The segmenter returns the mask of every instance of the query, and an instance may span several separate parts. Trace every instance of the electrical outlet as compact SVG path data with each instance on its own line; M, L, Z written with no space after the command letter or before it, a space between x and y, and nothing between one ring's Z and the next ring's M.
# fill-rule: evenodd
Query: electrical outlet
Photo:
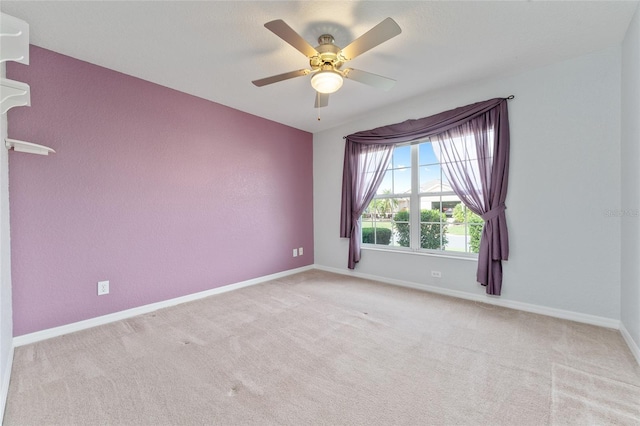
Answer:
M303 254L303 247L300 247L298 250L298 253L301 257Z
M431 276L435 278L440 278L442 277L442 273L439 271L431 271Z
M293 257L297 257L298 255L298 249L293 249Z
M99 281L97 285L97 293L99 296L109 294L109 281Z

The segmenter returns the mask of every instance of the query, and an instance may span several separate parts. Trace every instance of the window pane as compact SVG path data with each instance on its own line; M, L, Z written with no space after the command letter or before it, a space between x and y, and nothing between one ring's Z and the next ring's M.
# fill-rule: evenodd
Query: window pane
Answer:
M377 191L377 195L407 194L411 193L411 146L403 146L395 148L391 161L382 182Z
M452 192L453 189L452 189L451 185L445 174L443 170L442 177L442 191L445 192Z
M382 244L384 240L384 225L381 226L381 224L383 213L381 213L379 200L374 199L365 210L361 218L362 230L362 242L366 244ZM388 237L387 239L387 245L388 243Z
M395 198L374 198L363 214L361 219L362 223L362 243L369 244L399 246L398 239L396 236L396 222L395 218L399 213L402 218L402 211L408 211L409 205L409 198ZM408 212L407 214L407 220L401 223L400 226L408 220Z
M366 210L365 211L362 216L361 221L362 228L374 227L374 219L373 214Z
M392 246L403 247L410 247L410 225L409 198L398 199L398 207L393 216L393 229Z
M374 199L365 210L362 215L361 218L362 227L369 226L373 226L373 224L377 219L376 204L376 200Z
M445 214L446 221L450 223L453 222L453 213L456 206L461 203L457 196L453 195L445 195L442 197L443 201L441 203L441 209L440 207L441 212Z
M482 219L478 220L475 220L469 223L468 226L469 238L468 251L472 253L479 253L479 249L482 231L484 223L483 224ZM477 215L470 212L473 216L477 218Z
M428 143L423 143L419 145L419 164L422 165L435 164L440 163L436 157L433 149L432 144L427 142Z
M448 242L446 232L447 224L439 222L421 222L421 231L420 235L421 241L421 248L425 249L440 250L444 250ZM438 213L435 209L431 211Z
M395 168L410 167L411 163L411 148L408 144L404 146L396 147L393 152L392 167Z
M388 194L392 193L393 186L392 175L392 171L387 171L384 178L382 182L378 188L377 193L378 195L383 194Z
M447 238L448 242L446 248L447 251L451 251L471 253L478 253L481 233L483 225L482 219L469 210L459 201L443 201L443 207L447 216ZM450 218L447 212L451 207L454 203Z
M393 182L394 186L393 191L394 194L407 194L411 192L411 176L410 167L396 170L393 170Z
M441 181L440 183L441 175L441 168L439 164L434 164L436 165L422 166L420 168L420 192L422 193L431 192L441 192Z
M428 197L424 197L431 201L430 205L427 210L433 210L438 212L442 212L442 203L441 198L442 198L439 194L438 196ZM433 214L434 218L429 219L429 221L438 222L440 221L440 217ZM422 218L421 216L421 220L427 220Z

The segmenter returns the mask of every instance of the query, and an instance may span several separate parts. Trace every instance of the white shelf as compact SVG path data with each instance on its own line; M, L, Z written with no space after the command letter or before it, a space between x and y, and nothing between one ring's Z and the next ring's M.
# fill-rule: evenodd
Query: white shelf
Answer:
M15 61L27 65L29 64L29 25L24 21L4 13L0 13L0 63L7 61Z
M29 26L26 22L12 16L0 12L0 64L10 60L29 65ZM5 114L10 108L18 106L30 106L30 89L29 85L24 83L2 78L0 82L0 113Z
M5 114L10 108L18 106L30 106L30 88L28 84L3 78L0 81L0 113Z
M50 153L56 153L53 149L45 146L29 142L7 138L5 141L5 145L8 150L12 149L16 152L20 152L36 154L41 155L47 155Z
M29 64L29 25L24 21L0 12L0 62L13 61L27 65ZM30 88L28 84L12 80L0 78L0 113L4 115L9 109L19 106L30 106ZM22 152L43 155L56 152L51 148L33 143L7 138L5 142L6 149Z

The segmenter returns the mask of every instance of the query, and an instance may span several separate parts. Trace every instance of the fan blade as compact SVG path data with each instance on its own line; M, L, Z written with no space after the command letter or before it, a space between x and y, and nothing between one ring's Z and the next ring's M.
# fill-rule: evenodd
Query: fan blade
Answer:
M253 84L260 87L278 82L289 79L302 76L308 75L311 71L307 69L300 69L302 70L293 71L277 75L276 75L261 79L252 81Z
M319 54L314 47L313 47L289 26L282 20L276 20L266 23L264 26L285 41L302 53L306 56L309 57L317 56Z
M355 40L343 49L342 49L341 53L345 60L351 60L363 53L371 49L400 34L401 32L401 28L393 19L389 17Z
M343 72L344 77L377 88L384 90L389 90L395 85L396 81L392 79L375 74L351 68L347 68Z
M329 96L329 94L319 93L321 92L316 92L316 98L314 107L316 108L320 108L328 106Z

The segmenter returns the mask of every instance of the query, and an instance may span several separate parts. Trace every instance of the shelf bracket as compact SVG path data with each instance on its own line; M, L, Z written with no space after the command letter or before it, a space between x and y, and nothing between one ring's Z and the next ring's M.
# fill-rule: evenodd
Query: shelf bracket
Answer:
M3 78L0 81L0 110L1 114L5 114L10 108L18 106L30 106L30 88L28 84Z

